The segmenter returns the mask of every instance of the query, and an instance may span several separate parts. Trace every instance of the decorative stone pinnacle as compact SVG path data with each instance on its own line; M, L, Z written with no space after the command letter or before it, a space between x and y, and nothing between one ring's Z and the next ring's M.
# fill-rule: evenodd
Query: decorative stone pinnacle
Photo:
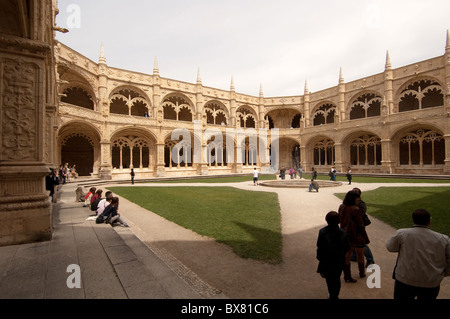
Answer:
M344 81L343 72L342 65L340 68L339 79L339 83L343 83Z
M305 94L309 94L309 91L308 84L307 80L305 80L304 93Z
M259 96L262 97L264 96L263 91L262 83L260 83L260 89Z
M386 55L386 60L385 69L391 69L392 66L391 65L390 57L388 49Z
M231 91L235 91L234 79L232 75L231 79L231 83L230 88Z
M106 60L104 52L104 46L102 41L100 51L99 63L106 63Z
M448 29L447 31L446 46L446 51L450 50L450 32Z

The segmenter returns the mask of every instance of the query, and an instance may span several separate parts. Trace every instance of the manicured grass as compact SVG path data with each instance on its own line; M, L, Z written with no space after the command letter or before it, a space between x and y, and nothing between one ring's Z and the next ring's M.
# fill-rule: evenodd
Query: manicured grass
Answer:
M253 183L253 175L248 176L231 176L227 177L207 178L199 178L187 179L171 180L165 181L163 180L151 182L154 183L234 183L243 182L247 181ZM258 179L259 181L270 180L276 180L276 175L270 174L265 174L263 175L259 175Z
M450 187L450 180L444 180L422 179L397 178L389 177L373 177L357 176L353 176L352 182L363 183L431 183L448 184ZM337 175L337 181L349 183L345 176L341 176ZM323 175L319 175L317 179L322 180L330 180L330 177ZM303 174L303 178L307 179L311 179L311 174Z
M281 263L282 238L281 233L281 216L277 193L259 192L241 190L230 187L180 187L109 187L111 191L179 225L192 230L199 234L213 238L218 242L229 245L237 255L243 258L249 258L274 264Z
M450 187L382 187L375 190L364 192L361 197L365 201L368 208L368 214L377 218L387 223L397 229L411 227L413 223L411 215L414 210L420 208L428 209L432 217L430 229L450 236ZM343 199L346 194L336 194L339 198Z

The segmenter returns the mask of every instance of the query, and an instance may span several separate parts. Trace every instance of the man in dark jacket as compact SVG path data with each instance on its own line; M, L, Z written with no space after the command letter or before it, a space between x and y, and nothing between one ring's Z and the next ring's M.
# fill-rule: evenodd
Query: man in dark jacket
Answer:
M327 226L319 230L317 245L317 258L319 262L317 271L321 276L325 278L329 294L329 299L338 299L341 286L340 276L341 276L345 263L345 254L350 248L349 242L345 231L339 227L340 218L338 213L334 211L330 211L326 216Z

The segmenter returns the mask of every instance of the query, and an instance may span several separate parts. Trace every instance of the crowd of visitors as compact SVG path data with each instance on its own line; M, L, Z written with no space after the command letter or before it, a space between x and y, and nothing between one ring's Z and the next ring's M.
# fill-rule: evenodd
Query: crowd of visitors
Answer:
M450 240L448 236L430 230L431 217L429 212L424 209L417 209L412 213L413 227L398 230L394 236L387 241L386 246L388 251L398 253L396 265L392 276L395 280L394 293L394 299L436 299L439 293L441 280L446 276L450 276ZM356 261L360 278L366 278L365 268L376 262L369 247L370 241L366 229L371 223L367 213L367 206L361 198L361 190L353 187L346 195L338 210L328 212L325 218L327 225L319 230L317 241L317 252L316 257L319 262L317 272L325 279L330 299L339 299L341 284L340 276L344 273L344 282L354 283L358 280L352 277L351 261Z

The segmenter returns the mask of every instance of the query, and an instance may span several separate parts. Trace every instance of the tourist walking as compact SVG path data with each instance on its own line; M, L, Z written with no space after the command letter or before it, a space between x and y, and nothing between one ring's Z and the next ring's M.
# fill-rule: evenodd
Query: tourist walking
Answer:
M356 200L359 196L358 192L349 191L346 195L338 210L340 217L340 227L346 231L350 244L350 248L345 257L344 276L344 280L347 282L356 282L356 280L351 277L351 267L350 258L353 252L356 251L357 260L360 278L365 278L364 251L364 246L370 243L368 236L366 232L361 212L356 204Z
M253 171L253 182L254 186L257 186L258 184L258 177L259 171L258 173L256 166Z
M330 177L330 181L336 181L336 170L334 166L332 166L328 175Z
M339 224L340 218L338 213L334 211L330 211L326 216L325 219L328 225L321 229L319 231L317 243L317 253L316 257L319 261L317 272L326 280L329 295L329 299L338 299L339 294L341 287L341 283L340 279L345 263L345 255L350 248L349 241L346 233L343 229L339 228Z
M417 209L412 214L412 219L414 224L412 228L405 228L397 230L394 236L388 240L386 247L388 251L398 253L396 265L394 269L393 278L395 279L394 292L394 299L413 299L416 297L419 299L436 299L439 293L441 280L446 276L450 276L450 240L448 236L431 230L429 227L431 223L431 217L429 212L424 209Z
M283 181L285 178L285 176L286 168L282 167L280 170L280 177Z
M317 172L313 166L312 168L312 179L315 180L317 179Z
M133 168L131 168L130 177L131 175L131 183L134 184L135 173Z
M350 167L349 166L346 174L346 177L349 183L347 184L351 185L352 177L352 171Z

